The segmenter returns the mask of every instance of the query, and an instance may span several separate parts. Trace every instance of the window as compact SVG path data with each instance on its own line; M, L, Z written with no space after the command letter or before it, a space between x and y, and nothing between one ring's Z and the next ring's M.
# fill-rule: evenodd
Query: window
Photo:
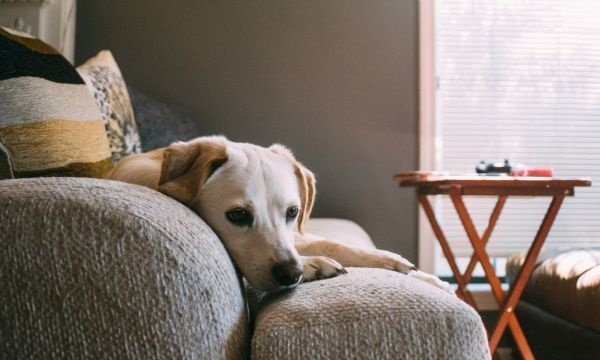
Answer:
M429 126L435 126L435 141L423 145L435 148L425 152L436 169L458 173L472 173L479 160L509 161L535 167L552 167L557 177L590 177L596 181L591 188L578 189L575 197L566 199L544 248L558 248L600 246L600 110L600 2L592 0L425 0L435 12L435 89L428 94L436 99ZM498 258L499 270L503 270L503 258L515 252L527 249L549 204L549 198L521 201L517 198L509 198L487 247L490 254ZM449 200L440 197L435 202L439 219L457 257L471 257L472 248ZM467 199L467 206L479 231L483 231L495 202L495 198L485 199ZM440 251L435 250L434 271L440 275L451 275ZM426 244L434 241L421 238Z

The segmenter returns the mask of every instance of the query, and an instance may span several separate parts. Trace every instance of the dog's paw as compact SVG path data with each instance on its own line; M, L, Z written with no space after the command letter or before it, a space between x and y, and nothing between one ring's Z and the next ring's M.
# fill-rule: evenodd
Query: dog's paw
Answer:
M334 260L323 256L308 256L303 258L303 281L305 282L335 277L341 274L346 274L347 272L341 264Z
M407 274L410 276L416 278L429 284L437 287L451 294L455 295L454 291L448 282L443 281L436 276L419 270L415 270L417 271L412 271Z
M406 259L399 255L395 253L383 250L377 250L374 261L373 267L391 270L400 272L406 274L411 271L415 271L417 270L416 266Z

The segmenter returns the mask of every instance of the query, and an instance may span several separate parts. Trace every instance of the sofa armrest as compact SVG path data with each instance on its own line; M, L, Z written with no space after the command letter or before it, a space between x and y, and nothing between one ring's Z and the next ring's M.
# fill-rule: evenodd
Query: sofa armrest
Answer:
M480 317L474 309L455 296L412 277L388 270L363 268L348 268L348 274L329 279L300 284L294 291L278 294L271 294L262 299L255 323L252 343L251 358L256 360L267 359L427 359L491 359L485 329Z
M36 178L0 181L0 341L4 356L15 359L24 358L244 358L247 354L249 334L246 306L240 279L226 251L217 237L199 217L183 205L151 189L114 181L78 178Z

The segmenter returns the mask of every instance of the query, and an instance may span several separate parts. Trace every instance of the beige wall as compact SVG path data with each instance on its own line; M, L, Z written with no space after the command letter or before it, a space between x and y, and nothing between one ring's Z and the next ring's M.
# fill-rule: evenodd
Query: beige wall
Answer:
M100 49L107 48L112 50L128 82L152 96L184 107L194 115L207 134L224 134L233 140L252 142L264 145L279 142L289 145L301 161L316 173L319 182L315 216L350 218L360 224L371 234L377 246L399 252L415 262L417 257L417 208L415 196L411 190L397 188L391 177L397 170L417 168L418 110L418 25L417 0L311 0L211 1L189 0L163 1L129 0L118 1L86 0L78 2L76 62L80 63Z

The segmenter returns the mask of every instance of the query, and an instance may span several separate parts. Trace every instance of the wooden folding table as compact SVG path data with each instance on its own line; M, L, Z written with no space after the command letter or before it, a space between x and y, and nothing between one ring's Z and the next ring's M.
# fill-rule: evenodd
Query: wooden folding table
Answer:
M549 232L565 197L574 195L574 188L580 186L591 186L591 180L587 178L568 179L532 177L488 176L450 176L416 171L397 174L395 178L401 187L416 187L417 195L452 271L458 286L457 295L476 309L476 305L467 288L476 264L480 262L500 309L498 320L489 337L490 351L494 353L507 326L511 329L516 344L523 358L528 359L534 358L521 327L513 310L520 298L533 269L543 244ZM549 207L532 242L522 267L510 290L506 294L501 287L501 283L494 270L485 248L502 210L508 196L523 196L527 197L544 196L552 197ZM465 272L461 274L452 251L437 219L427 195L449 195L474 250ZM478 234L463 200L463 196L492 196L497 198L496 204L491 213L488 225L482 235Z

